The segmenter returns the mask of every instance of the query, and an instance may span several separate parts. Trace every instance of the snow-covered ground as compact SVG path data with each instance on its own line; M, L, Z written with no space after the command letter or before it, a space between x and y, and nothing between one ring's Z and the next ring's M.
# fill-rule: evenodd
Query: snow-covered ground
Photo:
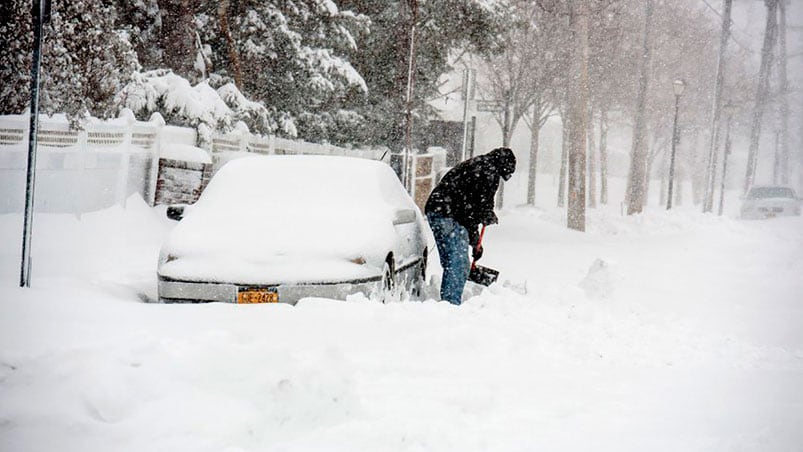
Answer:
M0 451L264 451L268 450L529 451L800 451L803 442L803 218L748 221L702 214L688 205L667 213L656 206L640 216L622 217L615 205L589 212L587 233L568 231L559 209L511 208L500 213L500 224L488 230L483 264L498 269L511 284L479 290L460 307L433 301L380 304L358 295L345 302L309 298L298 305L165 305L143 302L155 297L155 268L159 245L175 223L133 198L126 207L77 216L40 214L35 219L32 289L18 288L21 215L0 215Z

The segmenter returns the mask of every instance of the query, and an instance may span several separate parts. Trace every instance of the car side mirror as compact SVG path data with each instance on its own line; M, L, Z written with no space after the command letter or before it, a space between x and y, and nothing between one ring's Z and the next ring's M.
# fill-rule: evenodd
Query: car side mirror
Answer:
M394 216L393 223L395 225L414 223L417 219L415 210L411 209L397 209Z
M182 205L168 205L166 212L166 216L172 220L179 221L183 218L184 212L186 206Z

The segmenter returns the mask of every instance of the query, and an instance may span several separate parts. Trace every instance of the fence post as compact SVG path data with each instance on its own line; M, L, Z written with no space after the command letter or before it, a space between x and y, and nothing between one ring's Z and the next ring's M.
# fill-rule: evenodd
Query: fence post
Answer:
M86 189L86 177L87 155L89 151L88 142L88 131L85 129L79 131L78 136L78 156L77 160L78 182L78 192L81 196L76 196L74 201L73 210L77 213L79 220L85 207L83 204L85 202L87 190Z
M248 145L247 147L248 141L247 134L240 131L238 141L239 148L239 151L244 152L248 152Z
M116 191L117 202L124 208L126 207L126 203L130 161L130 149L132 138L132 130L130 124L124 133L124 140L121 145L120 164L120 169Z
M154 140L151 149L151 162L149 170L147 199L146 202L151 206L156 206L156 196L159 167L159 161L161 153L161 148L163 129L165 122L162 116L158 112L151 115L149 121L152 125L155 131Z

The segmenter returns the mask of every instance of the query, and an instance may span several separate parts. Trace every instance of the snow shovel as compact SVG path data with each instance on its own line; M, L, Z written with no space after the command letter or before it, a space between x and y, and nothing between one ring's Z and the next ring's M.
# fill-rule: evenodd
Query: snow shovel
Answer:
M489 286L498 279L499 271L487 267L481 266L476 264L477 258L473 259L469 274L469 280L477 284L485 286ZM483 225L481 230L479 239L476 248L482 247L481 246L485 230L485 225Z

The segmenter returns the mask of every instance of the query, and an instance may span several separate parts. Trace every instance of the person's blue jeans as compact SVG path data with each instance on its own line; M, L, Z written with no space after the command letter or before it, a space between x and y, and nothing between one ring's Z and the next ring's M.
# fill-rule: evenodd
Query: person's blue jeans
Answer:
M469 241L467 229L453 219L436 214L427 214L428 221L436 241L443 273L441 287L441 299L460 306L462 294L469 272L469 259L468 255Z

